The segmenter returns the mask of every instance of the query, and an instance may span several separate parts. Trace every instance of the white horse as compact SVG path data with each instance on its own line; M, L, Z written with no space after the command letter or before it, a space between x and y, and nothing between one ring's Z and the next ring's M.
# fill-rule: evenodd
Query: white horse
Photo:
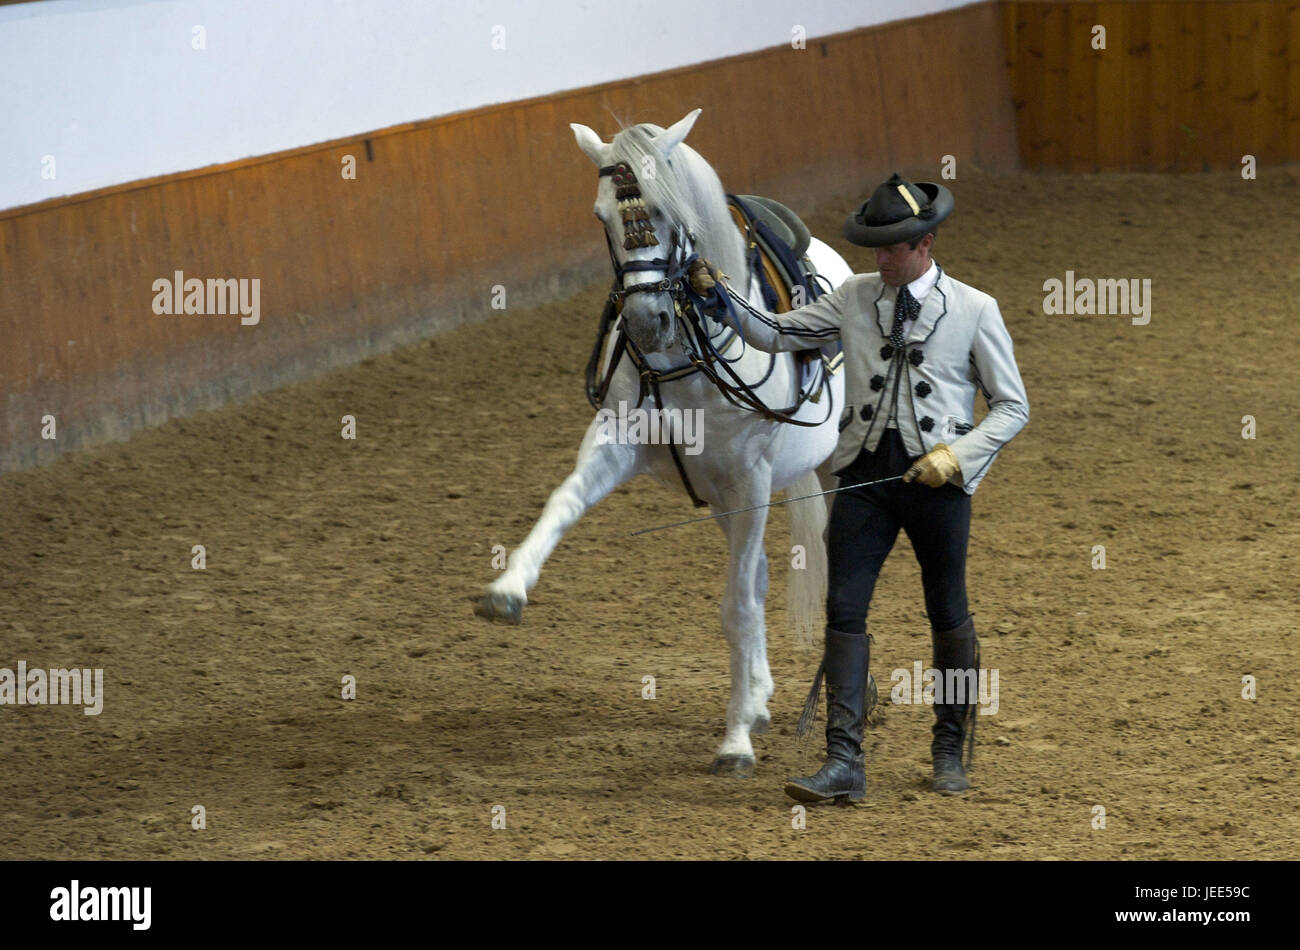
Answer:
M604 225L624 288L663 278L669 268L645 266L644 262L694 250L724 272L731 293L763 309L761 290L746 261L746 244L728 212L723 186L711 166L683 141L702 110L696 109L667 129L646 123L623 129L607 144L589 127L571 123L579 148L602 170L593 212ZM679 449L680 461L697 495L716 513L768 503L773 492L787 488L791 497L815 493L835 481L823 467L835 445L844 387L843 371L830 376L817 403L805 401L794 418L822 424L807 427L777 422L731 404L705 376L698 372L660 385L663 407L647 397L646 409L696 410L705 424L698 454ZM769 575L763 542L767 507L717 519L729 545L728 575L721 605L721 626L730 648L731 692L725 734L710 771L742 777L752 775L754 760L750 734L764 732L771 722L767 703L775 689L767 660L764 604ZM567 529L620 484L646 472L678 491L683 483L667 444L617 444L598 415L586 429L572 473L552 492L536 524L474 609L481 616L517 624L542 565ZM809 637L826 592L825 500L819 497L791 504L792 541L807 553L806 568L791 571L791 603L796 629ZM646 288L624 297L621 318L628 335L654 369L669 369L687 363L671 294ZM779 353L764 381L772 356L736 341L724 351L733 369L771 407L790 407L801 385L793 353ZM660 243L626 249L615 182L608 169L617 162L635 170L646 216ZM636 404L641 380L629 359L623 359L602 404L613 409ZM834 287L850 275L850 268L834 250L814 237L806 254L819 274ZM603 356L607 367L614 341L612 333ZM680 240L694 247L670 247Z

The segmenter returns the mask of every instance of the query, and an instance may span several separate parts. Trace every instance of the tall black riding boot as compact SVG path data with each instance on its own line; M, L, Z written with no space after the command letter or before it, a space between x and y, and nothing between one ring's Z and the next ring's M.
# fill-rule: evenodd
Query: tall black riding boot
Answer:
M827 699L827 759L815 776L790 779L785 786L786 793L795 800L814 803L834 800L844 802L858 801L865 797L865 757L861 748L867 699L870 646L867 634L846 633L827 627L824 664Z
M943 700L956 699L947 693L952 681L946 670L975 670L976 684L965 678L965 695L962 703L950 702L934 703L936 721L933 728L932 757L934 771L933 790L946 795L960 794L969 788L967 772L962 760L963 740L969 738L969 751L973 755L974 733L974 718L977 712L978 645L972 617L968 616L961 625L946 631L932 631L934 668L942 675Z

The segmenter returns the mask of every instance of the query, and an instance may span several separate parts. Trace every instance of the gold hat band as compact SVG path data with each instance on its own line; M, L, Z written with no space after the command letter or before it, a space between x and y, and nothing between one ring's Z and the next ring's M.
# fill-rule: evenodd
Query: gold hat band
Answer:
M896 188L910 207L912 211L913 215L918 215L920 210L919 206L913 197L904 185L900 184Z

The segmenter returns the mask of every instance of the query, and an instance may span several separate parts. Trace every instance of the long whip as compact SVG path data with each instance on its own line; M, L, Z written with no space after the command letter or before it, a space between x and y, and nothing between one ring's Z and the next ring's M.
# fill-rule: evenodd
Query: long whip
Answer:
M891 477L839 487L794 498L789 498L763 504L755 505L716 514L694 518L670 524L638 530L630 533L630 537L689 524L696 523L763 508L830 494L841 491L857 488L872 486L902 479L903 474Z

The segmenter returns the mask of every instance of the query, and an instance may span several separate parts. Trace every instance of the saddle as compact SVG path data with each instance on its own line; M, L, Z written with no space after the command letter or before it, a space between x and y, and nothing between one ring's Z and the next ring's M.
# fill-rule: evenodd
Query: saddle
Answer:
M790 247L791 252L796 259L804 256L810 244L811 238L809 229L794 211L774 199L755 195L737 195L745 202L753 217L763 221L769 227Z
M747 243L747 253L752 268L758 273L767 309L774 313L783 313L794 309L791 296L795 287L802 287L804 303L817 299L822 292L816 281L816 272L811 260L805 256L811 240L811 232L795 212L774 199L761 196L727 194L729 211ZM838 342L823 349L817 348L796 351L795 357L802 381L807 384L818 360L824 356L833 363L827 368L833 373L838 370L838 361L833 358L843 349ZM810 399L816 403L820 398L820 388Z

